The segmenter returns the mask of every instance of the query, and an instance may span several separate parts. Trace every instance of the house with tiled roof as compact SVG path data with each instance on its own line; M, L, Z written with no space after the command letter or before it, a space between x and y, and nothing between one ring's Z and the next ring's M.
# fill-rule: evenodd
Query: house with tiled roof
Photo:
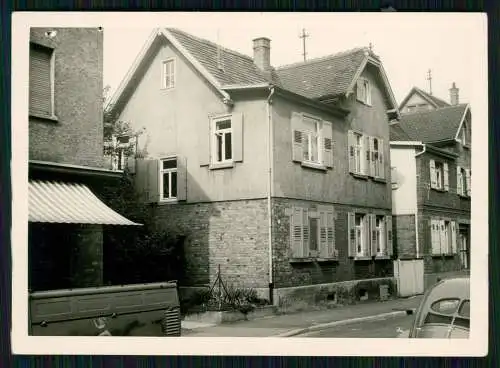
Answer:
M419 111L423 111L430 110L443 107L450 106L449 103L429 93L418 87L414 86L402 101L399 106L401 113L409 113Z
M237 286L253 288L277 305L283 305L295 299L341 298L348 289L355 298L379 297L378 284L393 284L391 194L389 144L389 120L398 116L398 107L380 59L368 48L358 48L321 58L274 68L271 63L271 41L266 38L253 39L253 58L176 29L162 28L154 31L111 101L112 108L119 118L144 131L135 142L139 157L131 167L138 190L149 207L157 226L185 238L186 279L180 281L183 286L206 286L215 280L219 269L222 279Z
M390 138L393 191L392 196L395 253L400 260L419 260L424 268L423 284L425 288L438 278L465 272L469 269L470 259L471 143L471 111L469 103L459 103L458 90L454 82L450 90L450 104L431 95L437 103L431 106L431 99L428 107L407 112L409 101L419 92L411 92L400 106L403 112L399 120L391 124Z

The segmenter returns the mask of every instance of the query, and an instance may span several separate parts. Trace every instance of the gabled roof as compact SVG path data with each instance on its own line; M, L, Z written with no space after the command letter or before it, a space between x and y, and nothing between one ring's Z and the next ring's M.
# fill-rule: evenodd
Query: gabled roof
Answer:
M397 123L391 123L389 127L390 129L390 141L412 141L412 138L404 131L399 122L395 122Z
M403 131L413 140L417 140L426 143L454 140L461 125L466 116L466 114L470 109L468 104L460 104L458 105L445 107L433 110L405 114L401 115L399 124Z
M450 106L451 105L447 102L439 98L434 96L419 88L415 86L414 86L400 104L399 106L400 110L407 102L411 97L414 93L419 95L428 102L435 108L438 108Z
M205 77L224 98L229 99L228 91L236 86L261 86L265 84L270 84L310 99L319 99L323 97L333 97L351 93L354 89L356 80L368 63L375 65L378 69L386 90L388 99L393 109L397 110L397 104L385 73L379 59L366 48L360 48L325 57L285 66L276 69L272 68L268 73L259 70L251 57L229 49L174 28L162 28L154 31L111 100L110 105L119 110L133 91L148 64L148 60L161 45L161 40L167 40Z

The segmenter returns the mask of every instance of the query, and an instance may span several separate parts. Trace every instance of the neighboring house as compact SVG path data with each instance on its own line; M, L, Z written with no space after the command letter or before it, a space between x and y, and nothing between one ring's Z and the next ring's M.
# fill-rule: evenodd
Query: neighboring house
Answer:
M103 169L102 79L103 35L99 28L30 28L29 107L29 287L31 291L60 289L101 285L103 274L103 225L129 225L134 224L107 206L98 198L100 188L110 183L116 182L121 174Z
M334 294L342 281L351 287L360 281L392 282L392 231L389 144L389 117L397 114L397 106L380 60L366 48L355 49L338 54L274 69L270 62L270 39L255 38L253 58L177 30L168 28L155 30L111 101L113 112L135 129L146 128L138 140L136 150L141 156L131 168L139 191L151 206L151 216L159 227L185 237L187 286L204 286L214 281L220 268L223 280L242 286L254 288L277 304L284 304L288 298L313 298L318 292Z
M420 111L432 110L438 108L450 106L449 103L439 98L432 95L417 87L413 87L401 103L399 107L401 113L410 113ZM458 97L458 88L457 90L457 99Z
M471 112L469 104L460 104L458 100L458 89L454 83L450 91L450 103L443 106L431 106L428 110L402 114L399 122L391 124L391 156L393 191L393 216L395 247L398 259L423 259L426 286L435 281L437 277L441 277L466 270L470 268L471 166ZM409 101L414 101L414 96L421 95L414 88L401 106L401 111L407 111Z

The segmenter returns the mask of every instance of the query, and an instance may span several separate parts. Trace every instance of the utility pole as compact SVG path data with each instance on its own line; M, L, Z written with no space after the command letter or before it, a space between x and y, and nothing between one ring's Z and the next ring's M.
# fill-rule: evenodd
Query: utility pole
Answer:
M429 69L427 73L427 79L429 82L429 94L432 95L432 80L431 69Z
M303 47L303 55L302 53L305 62L306 60L306 54L307 56L306 49L306 38L310 37L309 36L309 33L308 35L303 27L301 35L298 37L302 39Z

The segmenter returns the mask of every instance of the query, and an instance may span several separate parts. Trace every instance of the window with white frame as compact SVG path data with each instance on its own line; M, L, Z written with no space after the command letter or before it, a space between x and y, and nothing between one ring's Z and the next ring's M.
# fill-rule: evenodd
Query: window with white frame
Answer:
M354 174L365 176L369 176L380 179L385 179L385 165L383 153L383 139L371 136L351 130L348 130L348 145L349 167L349 171Z
M295 207L290 210L290 234L291 258L307 258L311 257L328 258L332 258L336 257L334 227L335 227L333 210L329 210L313 211L306 208Z
M360 101L365 104L370 105L371 105L371 85L369 80L363 78L359 78L357 82L357 94L356 96L358 101Z
M463 196L470 196L470 170L459 166L457 166L457 194Z
M355 159L354 157L355 163L355 172L357 173L364 174L365 172L364 168L363 151L363 142L363 135L358 133L354 133L354 141L355 139L354 151Z
M392 240L392 216L358 212L348 212L348 245L349 257L363 259L367 257L383 257L392 256L393 251Z
M228 162L232 161L233 155L233 148L232 139L233 131L232 126L231 117L224 117L213 121L214 127L214 137L213 148L214 150L213 155L215 163L221 163Z
M455 221L439 219L431 219L430 221L431 241L432 255L456 254L457 240L457 230Z
M439 190L443 190L448 191L449 189L449 181L448 164L445 162L441 162L431 159L429 164L430 170L431 188Z
M162 89L169 89L174 87L175 85L175 60L173 59L170 59L162 61L162 71L161 75Z
M304 128L302 131L303 157L303 160L306 161L316 163L320 163L321 161L320 157L321 153L319 141L320 137L320 120L319 120L305 116L303 119Z
M34 43L30 43L29 97L29 111L34 114L49 117L54 116L54 54L53 49L39 45Z
M168 158L160 160L160 181L159 185L160 193L160 200L163 201L173 200L177 199L177 170L178 172L177 158L175 157L173 158Z
M385 216L377 215L375 217L375 228L372 230L374 238L376 249L376 254L384 254L386 249L386 243L385 236L386 228L385 230L386 223Z
M381 160L381 150L380 143L381 140L375 137L372 137L372 143L373 141L372 148L372 154L373 170L372 175L376 177L382 177L382 171L384 170L383 163Z
M355 233L356 255L359 256L364 256L368 255L368 248L366 238L365 236L366 216L365 214L355 213Z

